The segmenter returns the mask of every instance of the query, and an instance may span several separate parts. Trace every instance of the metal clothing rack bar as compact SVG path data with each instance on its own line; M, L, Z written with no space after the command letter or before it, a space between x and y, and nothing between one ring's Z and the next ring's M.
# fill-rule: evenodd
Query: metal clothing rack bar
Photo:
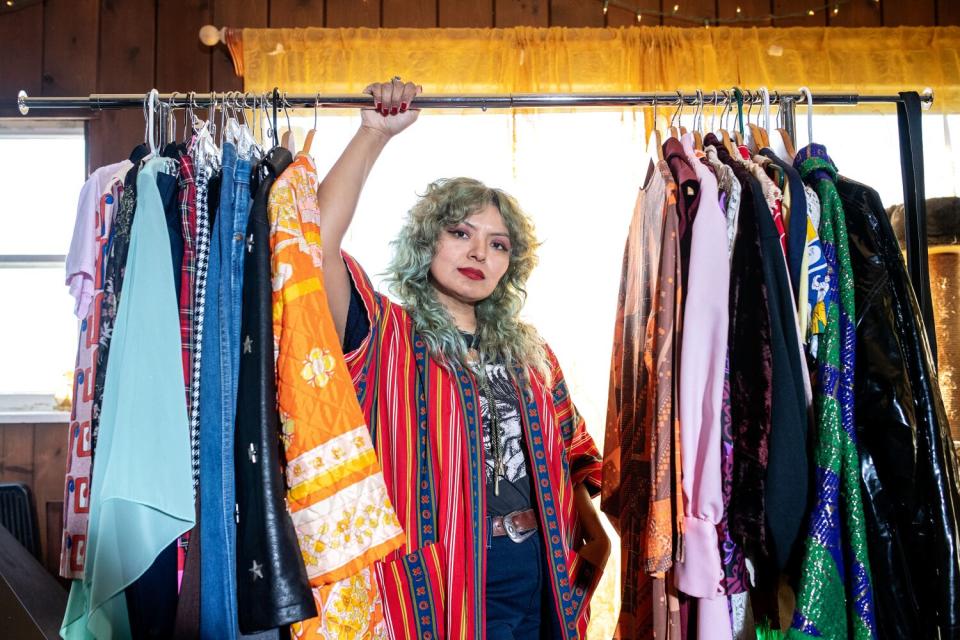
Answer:
M420 108L465 108L500 109L546 107L608 107L693 105L720 105L728 97L674 92L670 93L607 94L510 94L488 95L419 95L411 101ZM146 100L145 94L94 94L84 97L31 97L21 90L17 100L18 107L24 116L32 109L89 109L96 110L130 108L143 108ZM207 107L225 102L241 106L252 107L253 98L272 100L272 93L256 94L247 92L207 93L175 93L158 94L159 101L172 108ZM373 106L373 98L368 95L285 94L280 92L281 105L290 108L356 108ZM813 105L853 106L872 103L898 103L903 99L898 95L825 94L813 95ZM803 97L799 94L771 91L769 95L770 104L776 105L791 98L795 103ZM744 104L762 104L762 96L756 92L744 92ZM925 94L920 97L921 103L932 104L933 94Z
M933 93L903 92L896 95L863 95L855 93L822 93L811 96L814 106L850 106L887 103L897 105L905 207L907 260L911 279L926 327L932 351L936 359L936 339L928 275L922 134L920 123L920 110L933 104ZM478 108L483 110L492 109L580 107L685 106L729 104L730 94L685 93L678 91L670 93L598 94L419 95L410 102L420 108L455 109ZM179 93L154 94L167 109L211 107L218 104L244 108L272 106L275 121L278 108L358 108L374 106L370 95L288 94L275 90L261 94L245 92ZM33 109L104 109L146 108L146 94L94 94L84 97L31 97L21 90L16 100L21 114L26 115ZM784 127L795 142L795 110L798 103L804 104L804 95L792 92L769 91L769 104L781 106ZM747 91L743 93L743 104L761 105L765 99L759 92Z

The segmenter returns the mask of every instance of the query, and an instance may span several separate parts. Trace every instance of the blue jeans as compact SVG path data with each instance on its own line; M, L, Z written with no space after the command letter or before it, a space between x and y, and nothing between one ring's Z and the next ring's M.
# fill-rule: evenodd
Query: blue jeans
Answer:
M553 622L552 599L546 559L540 531L517 544L507 536L492 537L488 548L486 590L486 637L491 640L535 640L552 637Z
M223 292L221 284L224 256L229 262L229 245L224 249L222 240L224 220L232 217L232 181L236 155L234 146L224 144L222 162L223 180L221 187L220 203L211 232L202 344L200 411L200 460L201 554L200 629L202 638L222 637L232 640L237 637L235 538L233 465L224 466L224 453L232 454L233 446L222 442L225 426L223 422L223 404L229 402L230 386L228 327L223 326L223 307L228 290ZM223 184L230 184L230 189L221 188Z
M239 638L236 597L237 589L234 449L234 429L239 363L242 279L245 233L250 207L249 181L251 168L249 160L238 159L234 145L224 143L222 165L223 171L219 207L212 230L204 318L204 329L202 345L200 417L201 513L201 638Z

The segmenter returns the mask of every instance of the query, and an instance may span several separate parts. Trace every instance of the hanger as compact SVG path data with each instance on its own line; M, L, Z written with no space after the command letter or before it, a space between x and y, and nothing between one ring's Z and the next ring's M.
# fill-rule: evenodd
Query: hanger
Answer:
M747 126L750 133L748 145L752 152L756 153L761 147L763 143L762 133L760 127L751 121L753 106L757 95L749 91L747 93L748 103Z
M168 127L168 113L163 102L158 97L157 105L158 121L157 128L158 142L157 146L160 153L162 155L166 140L165 140Z
M194 111L195 101L195 91L191 91L187 93L186 102L184 123L182 131L182 136L184 140L188 145L196 131L196 126L195 122L196 118ZM188 136L188 126L190 128L190 132Z
M804 86L799 89L801 96L806 96L807 106L807 115L808 137L808 145L814 143L813 132L813 98L812 93L809 88Z
M210 101L207 108L207 116L206 123L208 127L208 134L215 138L217 131L215 118L216 114L217 96L217 92L212 92Z
M680 136L687 134L687 129L683 126L682 121L682 108L685 104L683 95L678 89L677 93L680 101L680 107L679 107L677 124L679 131Z
M239 117L240 122L237 140L237 148L239 157L246 158L254 158L258 159L262 156L260 148L251 130L247 121L247 109L251 108L248 102L248 93L237 93L235 97L235 104Z
M711 124L709 130L711 132L716 131L715 125L716 121L716 109L718 105L718 92L714 89L713 96L711 103L712 104L711 119Z
M317 125L317 116L319 104L319 92L316 97L314 111L314 119L313 126L306 135L303 146L301 150L301 153L309 155L313 139L316 133Z
M158 92L155 88L150 90L145 99L146 105L146 141L148 144L150 152L148 157L157 155L158 149L158 145L155 139L155 127L156 103L159 101Z
M663 161L664 159L662 134L658 127L657 110L657 97L654 93L653 102L653 119L652 136L654 140L659 161Z
M763 147L770 147L770 140L769 133L771 129L770 112L770 97L768 89L763 85L759 90L762 100L764 121L761 129L761 133L763 138Z
M289 104L286 97L286 92L284 92L282 96L282 109L287 122L287 130L285 131L281 140L281 146L289 150L292 154L296 154L296 143L295 136L292 129L288 109Z
M728 118L732 111L732 106L729 92L725 90L722 91L724 98L724 108L721 114L721 125L720 134L723 145L732 157L734 154L734 149L729 132L729 128L727 125Z
M279 142L277 134L278 121L277 116L278 105L280 100L278 88L275 87L272 94L272 127L270 133L273 142L273 146L279 146Z
M743 119L743 91L737 87L734 87L733 95L736 100L737 106L737 113L735 121L734 136L737 146L743 145L743 136L744 132Z
M216 95L213 94L208 110L208 118L205 122L194 115L193 120L195 135L191 151L192 156L198 165L219 167L221 155L220 150L215 141L215 133L216 129L215 118ZM190 101L195 104L194 93L191 92Z
M683 98L680 92L677 90L677 109L670 117L670 138L680 138L680 132L674 123L682 110L683 110Z
M796 155L796 151L793 142L789 133L783 126L783 120L784 116L783 109L783 100L777 91L776 98L778 105L778 126L777 130L782 144L783 154L782 159L792 163Z
M702 128L703 111L705 104L704 98L702 90L698 89L696 90L697 98L697 108L694 115L694 122L693 133L695 150L703 151L703 141L701 132Z

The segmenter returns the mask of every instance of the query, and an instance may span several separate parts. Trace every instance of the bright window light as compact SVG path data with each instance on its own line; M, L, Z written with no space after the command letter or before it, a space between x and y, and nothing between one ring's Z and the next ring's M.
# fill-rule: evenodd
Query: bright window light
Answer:
M600 448L604 435L613 327L625 239L636 196L648 164L642 116L629 110L579 111L575 113L557 111L526 114L425 111L416 124L389 144L369 178L344 247L356 257L379 286L391 252L389 243L397 234L405 214L429 182L441 177L470 176L510 192L533 218L541 241L540 264L531 278L525 314L557 352L575 402ZM903 201L896 116L831 115L814 118L814 140L825 144L842 174L877 188L886 207ZM924 116L926 196L957 194L957 165L951 149L959 146L960 116ZM340 114L320 117L312 149L321 180L360 124L357 116ZM592 636L612 638L619 590L617 543L593 605ZM299 142L313 123L312 111L292 120ZM797 111L798 144L806 144L806 119L802 108Z
M0 293L3 297L5 313L0 314L0 396L68 394L78 341L78 322L73 313L73 302L65 286L64 257L68 251L76 215L77 198L85 176L85 146L83 124L74 122L0 121L0 191L4 199L0 223Z

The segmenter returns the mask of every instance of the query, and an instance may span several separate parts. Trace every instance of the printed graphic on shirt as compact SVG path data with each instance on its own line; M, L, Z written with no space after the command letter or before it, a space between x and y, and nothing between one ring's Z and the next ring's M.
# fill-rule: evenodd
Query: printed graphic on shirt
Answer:
M527 474L519 401L516 388L505 366L501 364L487 364L486 369L487 383L497 416L501 436L500 447L503 463L498 492L494 491L494 473L497 461L493 458L491 408L485 393L480 392L480 406L485 454L485 472L488 501L488 514L502 515L530 507L530 480Z

